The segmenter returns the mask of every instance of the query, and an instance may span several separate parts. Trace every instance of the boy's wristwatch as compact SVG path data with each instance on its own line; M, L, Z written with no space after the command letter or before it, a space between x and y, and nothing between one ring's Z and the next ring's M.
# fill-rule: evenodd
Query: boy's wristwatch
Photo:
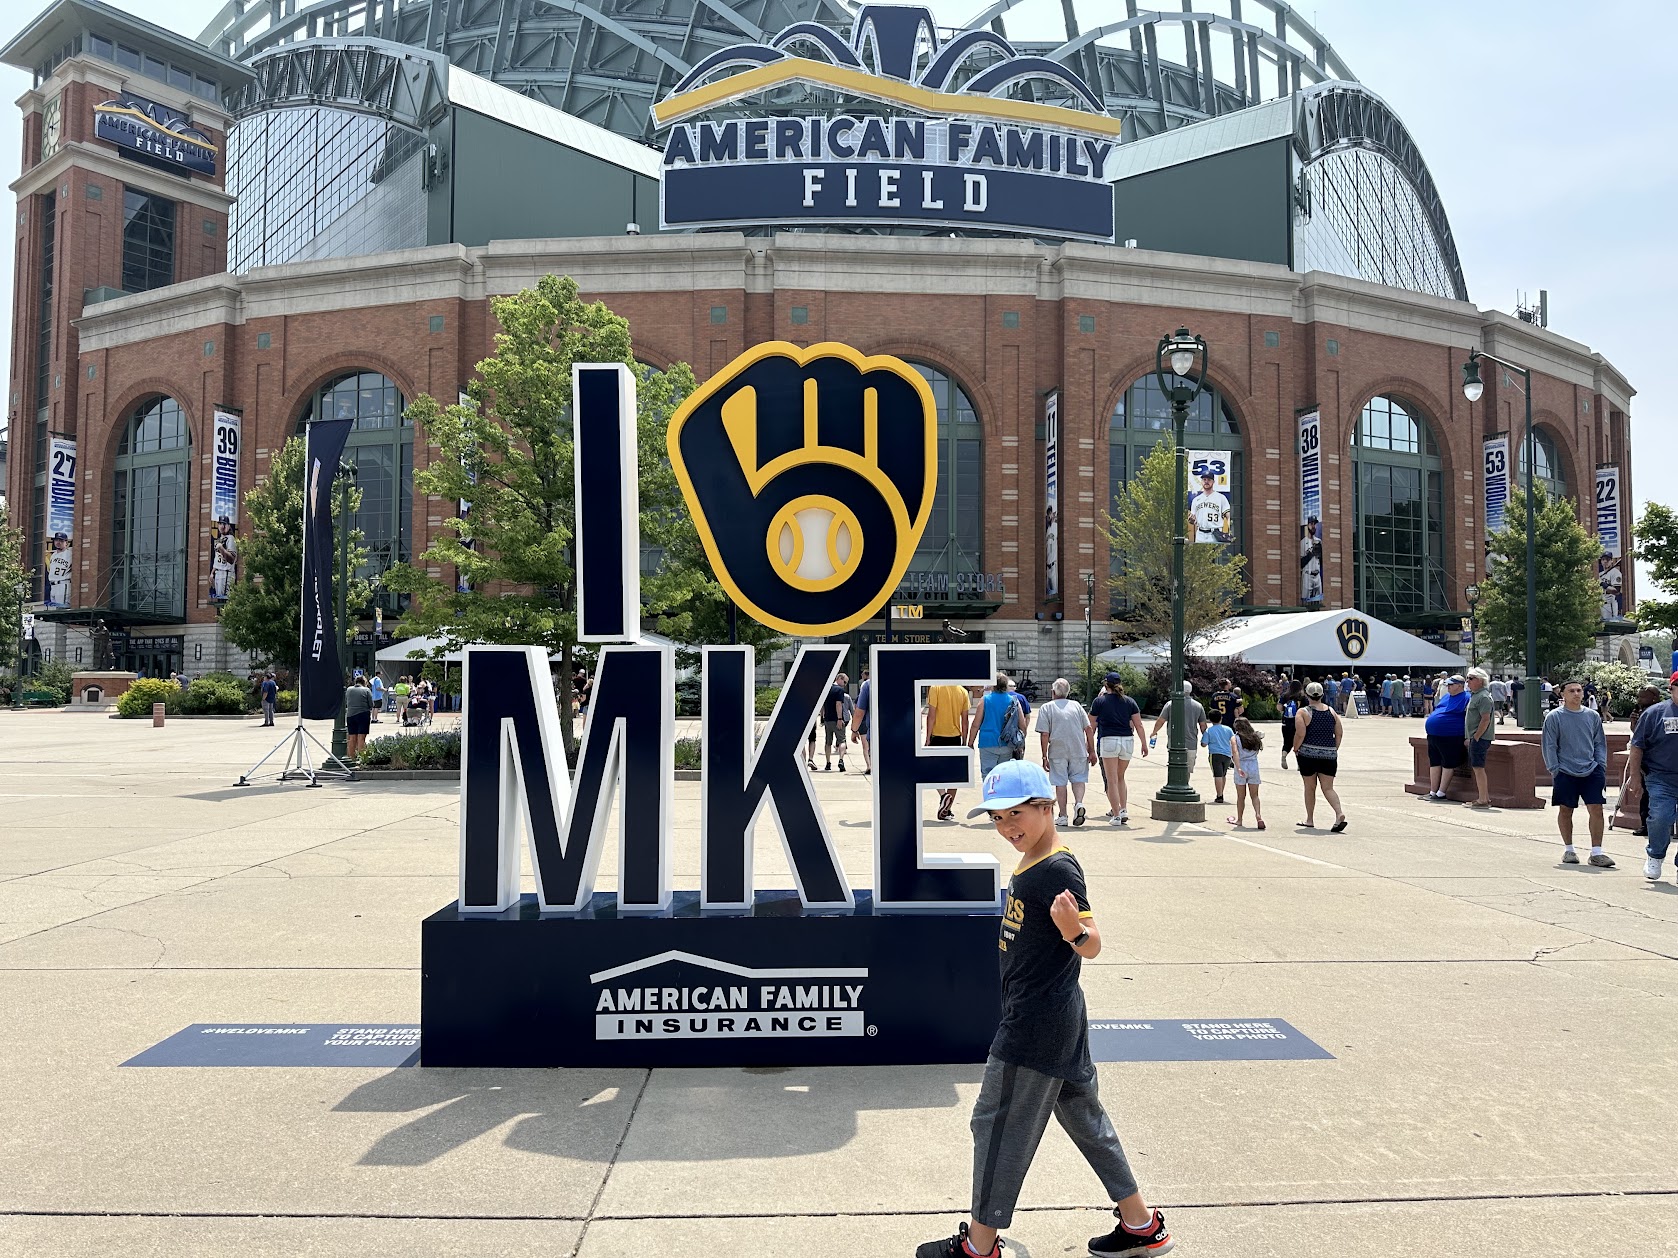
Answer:
M1068 941L1069 945L1075 949L1082 946L1090 937L1090 933L1087 928L1082 930L1077 936Z

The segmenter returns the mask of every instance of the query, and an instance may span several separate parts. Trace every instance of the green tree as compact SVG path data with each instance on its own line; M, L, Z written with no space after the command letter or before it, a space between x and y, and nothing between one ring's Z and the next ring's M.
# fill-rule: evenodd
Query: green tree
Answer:
M562 676L570 677L579 656L572 543L575 527L571 409L572 365L577 362L624 363L637 375L640 528L642 544L662 551L662 561L641 579L642 606L661 632L688 642L727 640L726 602L704 558L667 454L666 432L671 413L696 384L686 363L659 373L634 361L628 322L601 303L583 303L574 279L549 275L527 290L491 301L498 326L495 355L479 363L467 404L442 405L424 394L409 405L408 414L439 453L415 477L421 492L448 502L469 501L469 522L452 516L417 565L399 565L386 574L386 586L413 595L403 628L413 635L437 635L451 647L473 642L538 645L561 657ZM773 635L740 616L741 642L763 641ZM471 588L458 589L457 571Z
M1534 485L1536 584L1540 606L1537 629L1538 660L1532 663L1542 674L1583 656L1593 643L1601 624L1601 593L1595 570L1601 544L1579 523L1574 505L1569 499L1550 500L1541 484ZM1526 558L1526 500L1523 490L1512 488L1507 506L1505 527L1488 538L1488 572L1480 584L1481 594L1477 610L1478 629L1486 637L1482 655L1497 660L1525 661L1527 638Z
M274 455L267 478L245 495L244 503L249 529L241 540L239 576L221 610L220 621L228 640L241 649L254 652L262 662L295 671L300 657L301 580L305 441L294 436ZM368 556L359 529L351 534L350 567L352 574L347 603L352 615L369 604L371 589L364 575L358 575ZM350 489L351 514L360 506L360 490ZM339 494L335 484L332 499L333 519L338 520ZM347 645L351 632L349 624L338 627ZM337 552L329 560L336 575Z
M24 564L24 538L21 530L10 527L5 503L0 501L0 668L11 670L17 667L21 628L21 618L30 588L30 575Z
M1635 528L1636 556L1647 563L1652 582L1665 598L1639 597L1633 615L1642 630L1671 632L1678 631L1678 514L1664 504L1652 501L1646 507Z
M1124 619L1139 638L1169 635L1172 625L1172 554L1174 537L1188 527L1187 521L1174 518L1175 452L1169 440L1157 444L1140 465L1137 476L1126 484L1115 515L1104 520L1114 554L1124 557L1119 571L1108 584L1120 603L1127 608ZM1192 634L1226 619L1247 590L1244 557L1218 545L1189 543L1185 548L1184 632Z

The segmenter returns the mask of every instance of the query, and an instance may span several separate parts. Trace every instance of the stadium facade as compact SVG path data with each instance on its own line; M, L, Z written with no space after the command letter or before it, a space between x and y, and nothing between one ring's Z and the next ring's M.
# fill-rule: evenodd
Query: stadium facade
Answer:
M630 320L638 357L656 368L686 360L702 379L759 340L841 341L916 363L938 398L940 478L933 518L898 600L921 607L928 641L946 619L1021 668L1061 671L1084 650L1086 606L1098 650L1126 627L1103 582L1116 565L1102 519L1169 424L1154 374L1155 342L1181 323L1207 339L1212 369L1187 444L1228 476L1227 542L1247 557L1251 610L1353 605L1454 648L1482 567L1497 441L1518 478L1524 401L1515 378L1491 371L1480 403L1464 401L1458 369L1472 347L1531 364L1539 475L1596 529L1603 476L1630 503L1629 384L1602 356L1536 323L1472 304L1440 194L1403 122L1280 0L1236 0L1175 14L1138 11L1084 30L1066 5L1063 39L1010 39L1013 0L999 0L959 31L939 30L922 9L768 0L747 9L689 0L231 2L197 41L90 0L58 0L0 52L35 80L23 97L7 495L27 533L47 651L149 671L245 666L216 624L244 520L222 525L230 480L246 491L313 414L351 415L370 574L421 554L454 511L412 485L432 453L402 414L418 393L452 399L493 346L489 300L560 272ZM1625 631L1634 578L1609 565L1603 631ZM399 601L379 591L384 633L400 629ZM1301 416L1321 441L1320 460L1301 459ZM377 644L368 607L354 653L365 661Z

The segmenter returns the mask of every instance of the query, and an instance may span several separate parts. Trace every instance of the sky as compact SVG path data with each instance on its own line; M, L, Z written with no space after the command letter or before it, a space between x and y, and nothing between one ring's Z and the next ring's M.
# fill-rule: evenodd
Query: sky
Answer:
M1551 0L1307 0L1294 8L1326 38L1359 81L1384 99L1404 121L1428 164L1452 225L1472 301L1483 308L1513 311L1519 293L1536 305L1539 289L1549 290L1550 329L1603 353L1638 391L1631 408L1636 510L1652 499L1673 503L1671 468L1678 465L1678 432L1671 413L1678 402L1678 302L1664 287L1678 272L1678 237L1670 226L1678 192L1678 162L1671 143L1678 110L1665 84L1672 54L1658 7L1645 0L1594 0L1589 5ZM196 35L219 8L219 0L111 0L115 5L164 27ZM1058 35L1060 0L1027 0L1005 17L1010 37ZM0 18L2 44L46 6L38 0L17 0ZM960 26L982 9L981 0L930 0L939 20ZM20 170L20 127L0 126L0 170ZM0 251L0 309L11 310L12 250ZM29 74L4 67L0 87L12 101L30 87ZM1121 9L1084 0L1077 7L1085 22ZM15 225L15 200L5 198L0 208L9 229Z

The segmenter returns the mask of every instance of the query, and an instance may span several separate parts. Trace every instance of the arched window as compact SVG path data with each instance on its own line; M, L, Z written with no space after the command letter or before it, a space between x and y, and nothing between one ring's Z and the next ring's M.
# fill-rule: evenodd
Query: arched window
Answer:
M392 380L376 372L351 372L328 381L311 398L299 422L298 436L315 417L354 420L343 458L355 467L361 500L352 523L362 534L369 557L357 575L369 579L410 558L413 475L413 429L405 414L405 400ZM381 590L377 597L388 609L394 606L390 596Z
M911 576L946 577L950 594L971 594L978 590L973 578L984 571L983 540L983 457L981 424L973 404L961 386L938 368L912 363L928 382L936 402L938 451L937 481L931 515L911 564Z
M1172 440L1171 406L1152 372L1135 381L1120 397L1109 422L1109 446L1110 510L1117 518L1122 493L1156 445ZM1185 428L1185 442L1192 469L1197 451L1219 454L1228 460L1231 533L1235 550L1244 551L1245 538L1244 454L1239 422L1231 406L1216 389L1203 390L1190 408ZM1123 555L1110 555L1110 570L1117 573L1123 564ZM1201 488L1192 473L1187 492L1192 496Z
M113 506L113 577L111 603L115 609L169 619L184 619L186 600L186 550L190 441L185 418L177 401L164 395L141 402L131 413L124 428L116 458Z
M1534 466L1534 481L1541 485L1549 499L1553 501L1570 497L1563 463L1553 435L1542 427L1535 427L1533 436L1536 449L1536 460ZM1519 451L1515 485L1523 490L1526 484L1526 444L1524 439L1515 439Z
M1444 561L1444 480L1439 452L1427 422L1417 411L1389 397L1376 396L1363 407L1353 439L1355 506L1354 566L1355 606L1371 614L1401 624L1421 614L1448 610Z

